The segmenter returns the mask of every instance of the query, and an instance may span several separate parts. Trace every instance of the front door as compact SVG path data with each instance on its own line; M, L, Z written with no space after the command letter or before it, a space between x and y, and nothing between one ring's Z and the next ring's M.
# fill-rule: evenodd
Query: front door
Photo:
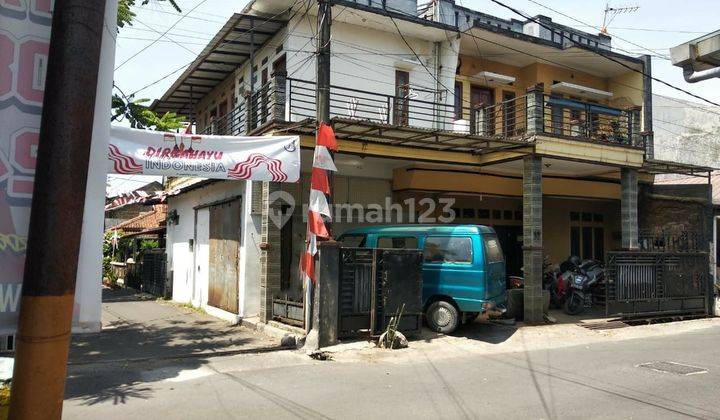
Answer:
M210 206L209 211L209 279L208 305L222 309L229 312L237 314L238 310L239 289L238 281L240 230L241 208L239 198L228 202Z
M471 93L470 97L471 105L471 112L476 116L475 119L476 127L474 132L484 135L494 135L494 124L491 119L492 112L485 110L485 108L494 105L494 94L491 88L476 86L471 86Z

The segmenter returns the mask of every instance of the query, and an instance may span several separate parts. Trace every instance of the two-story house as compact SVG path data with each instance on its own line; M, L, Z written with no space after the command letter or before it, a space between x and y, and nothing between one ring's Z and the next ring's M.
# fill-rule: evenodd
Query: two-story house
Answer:
M334 235L358 224L377 222L360 216L361 211L381 207L382 222L406 222L413 213L436 217L445 211L439 200L450 199L454 222L493 225L501 240L509 273L526 275L526 320L541 320L541 277L544 257L557 264L571 254L603 260L606 250L638 248L638 188L660 172L694 173L698 168L653 160L649 57L634 57L615 52L607 35L586 33L554 22L540 15L528 20L503 19L459 6L452 1L438 0L422 5L415 0L332 1L330 114L340 147L335 159L339 170L333 180L333 202L359 210L351 217L339 217L333 224ZM305 237L304 207L307 203L315 128L317 4L310 0L256 0L230 19L195 60L152 107L156 112L175 111L194 121L197 133L237 135L300 134L304 175L298 185L234 181L171 181L182 193L169 199L170 211L176 210L180 220L168 226L167 241L174 300L189 301L227 318L273 319L273 303L304 300L303 287L297 268ZM385 203L401 205L402 220L393 219ZM272 216L281 210L285 215L281 228ZM223 222L238 234L228 238Z

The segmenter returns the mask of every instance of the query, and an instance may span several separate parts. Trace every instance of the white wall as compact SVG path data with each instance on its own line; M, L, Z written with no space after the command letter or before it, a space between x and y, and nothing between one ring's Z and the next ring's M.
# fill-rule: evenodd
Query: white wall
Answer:
M75 305L76 309L73 315L73 332L97 332L101 330L102 284L102 246L104 227L104 213L107 167L107 147L111 122L107 117L112 93L114 60L115 54L115 39L110 35L115 33L117 9L117 2L106 2L105 13L105 26L107 30L103 31L93 128L91 149L89 159L85 201L76 282Z
M205 309L208 313L236 323L239 318L257 316L259 309L259 263L260 223L259 216L249 215L252 183L241 181L222 181L168 198L169 212L176 211L179 217L179 224L167 224L167 251L169 272L172 277L173 290L172 299L177 302L186 303ZM242 202L240 253L238 270L239 274L239 314L233 314L207 305L208 293L209 253L209 209L196 207L240 195ZM190 246L190 239L194 239L194 247Z
M459 40L442 41L437 51L433 42L405 36L408 42L421 59L422 65L392 26L386 32L334 20L332 28L331 49L331 85L355 89L367 92L354 94L360 103L356 112L365 118L384 120L388 112L379 105L383 98L371 94L395 95L395 71L400 70L409 72L410 85L417 101L442 102L448 106L446 112L451 113L454 78ZM316 79L315 59L312 55L317 47L312 39L316 24L314 16L309 19L294 18L288 24L293 30L286 43L288 76L297 79L311 81ZM350 117L349 105L351 99L331 94L331 114ZM433 122L418 120L424 118L431 120L432 116L421 116L412 111L415 104L410 102L410 125L434 128ZM309 116L314 117L314 111L303 111L308 115L293 115L291 120L298 121ZM429 109L421 112L432 113L432 105ZM346 90L344 94L354 95ZM437 66L438 59L441 69Z

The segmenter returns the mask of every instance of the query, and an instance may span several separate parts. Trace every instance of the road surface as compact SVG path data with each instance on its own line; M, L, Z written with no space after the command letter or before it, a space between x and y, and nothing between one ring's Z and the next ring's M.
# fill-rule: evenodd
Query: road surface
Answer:
M67 385L64 417L70 419L177 419L220 418L267 419L438 418L457 419L480 418L557 419L579 418L637 419L720 419L720 325L711 322L708 327L675 334L624 340L599 340L589 344L493 354L477 353L458 347L450 339L445 350L426 351L419 345L414 349L396 351L382 357L338 357L331 361L315 361L296 351L285 351L217 357L83 365L71 366ZM638 365L656 361L673 362L700 368L700 372L689 375L663 372Z

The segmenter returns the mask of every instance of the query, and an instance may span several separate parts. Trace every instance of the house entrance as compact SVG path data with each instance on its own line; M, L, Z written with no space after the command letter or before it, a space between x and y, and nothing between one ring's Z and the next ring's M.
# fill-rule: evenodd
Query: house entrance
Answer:
M240 229L241 212L240 199L233 200L210 206L209 211L209 281L208 304L232 313L238 314L238 301L239 295L238 280Z

